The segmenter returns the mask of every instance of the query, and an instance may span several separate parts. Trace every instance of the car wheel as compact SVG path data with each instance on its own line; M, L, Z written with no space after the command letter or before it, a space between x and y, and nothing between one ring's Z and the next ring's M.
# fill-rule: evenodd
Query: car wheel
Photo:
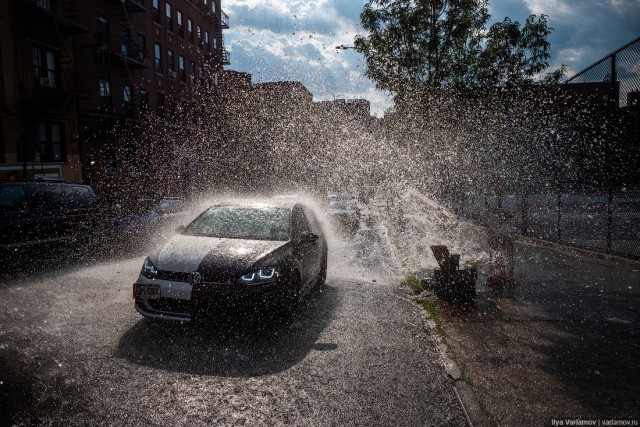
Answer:
M284 292L284 297L282 303L282 308L285 313L290 313L294 311L298 306L300 302L302 283L299 273L293 271L291 279L287 280L286 285L285 283L286 288Z
M328 254L327 249L325 249L321 260L321 268L317 278L316 285L319 288L323 287L326 283L327 270L327 266Z

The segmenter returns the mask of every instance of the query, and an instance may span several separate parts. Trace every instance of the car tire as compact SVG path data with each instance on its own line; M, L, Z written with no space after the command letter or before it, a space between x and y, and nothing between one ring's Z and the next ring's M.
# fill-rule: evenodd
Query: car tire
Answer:
M321 288L326 284L327 268L328 256L328 252L326 248L325 249L322 256L321 262L321 266L320 271L317 278L316 283L317 288Z
M288 314L294 312L298 307L300 303L302 283L300 276L298 272L292 272L292 276L285 284L284 297L282 301L281 306L283 312Z

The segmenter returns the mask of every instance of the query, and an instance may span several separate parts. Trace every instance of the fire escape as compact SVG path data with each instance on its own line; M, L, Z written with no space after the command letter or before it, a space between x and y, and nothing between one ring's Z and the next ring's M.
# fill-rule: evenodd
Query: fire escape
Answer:
M67 111L74 106L72 101L85 97L87 93L76 73L74 54L74 37L79 34L88 33L88 29L73 13L72 0L34 0L24 1L14 0L17 14L17 24L27 40L32 41L32 51L24 54L22 63L25 79L23 88L25 95L24 108L31 112L58 111ZM29 81L28 76L33 76L33 81ZM47 71L37 71L39 69Z
M72 0L12 0L12 23L17 47L15 60L20 71L18 85L20 100L15 114L19 114L22 128L19 143L19 158L22 157L23 170L26 175L27 162L34 162L37 142L35 124L51 120L64 123L64 134L71 136L77 134L77 101L87 97L88 93L78 77L76 70L75 53L75 42L78 35L90 31L73 12ZM68 161L64 155L54 155L54 158L41 159L41 162ZM73 149L73 140L63 139L64 150Z
M128 94L123 94L122 104L113 105L112 99L108 102L102 102L98 110L98 115L107 118L106 125L110 127L118 120L140 120L143 116L140 110L140 105L134 102L133 93L137 92L138 87L135 71L149 68L149 51L146 45L146 40L136 37L133 20L136 14L144 14L146 10L141 0L113 0L115 15L115 31L111 31L112 25L108 22L101 22L98 17L96 37L96 52L104 70L108 70L109 78L117 73L131 90Z
M206 59L213 60L214 64L221 68L226 65L230 65L230 53L224 47L222 41L219 45L213 46L207 46ZM229 17L222 9L216 10L214 9L216 4L213 0L210 7L206 5L203 11L208 20L213 23L219 25L220 30L229 29Z

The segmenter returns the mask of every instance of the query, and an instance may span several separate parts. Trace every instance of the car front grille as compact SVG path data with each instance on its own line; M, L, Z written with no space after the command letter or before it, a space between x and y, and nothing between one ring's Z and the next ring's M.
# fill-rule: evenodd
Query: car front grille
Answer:
M157 278L163 280L181 282L190 282L190 273L181 272L177 272L162 270L158 270Z
M161 298L155 299L146 300L148 305L155 311L164 312L174 313L179 314L190 314L192 310L192 302L188 300L184 300L171 298Z

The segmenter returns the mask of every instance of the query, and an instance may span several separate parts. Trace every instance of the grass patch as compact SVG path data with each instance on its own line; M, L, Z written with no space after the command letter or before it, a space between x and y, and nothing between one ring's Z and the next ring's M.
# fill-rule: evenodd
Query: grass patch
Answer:
M425 290L424 287L421 282L415 275L416 274L408 274L404 280L404 284L411 289L412 292L417 295L421 293Z
M434 301L430 299L420 299L418 302L427 312L429 316L436 326L436 332L440 337L445 338L445 333L442 327L442 320L438 314L434 304Z

